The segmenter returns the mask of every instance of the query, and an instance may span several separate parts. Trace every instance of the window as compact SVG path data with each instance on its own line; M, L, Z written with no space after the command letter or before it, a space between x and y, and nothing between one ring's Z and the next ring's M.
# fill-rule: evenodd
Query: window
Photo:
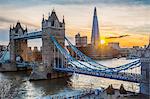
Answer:
M53 19L51 26L54 26L54 21Z

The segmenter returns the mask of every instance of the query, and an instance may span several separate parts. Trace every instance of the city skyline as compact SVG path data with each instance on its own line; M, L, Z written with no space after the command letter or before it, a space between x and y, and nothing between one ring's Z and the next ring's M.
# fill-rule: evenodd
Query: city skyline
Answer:
M92 24L92 20L94 7L97 7L97 12L98 16L99 26L101 37L102 39L106 39L106 42L120 42L120 43L122 47L141 46L148 44L148 38L150 31L150 23L148 22L148 18L150 15L149 10L150 12L150 5L149 1L145 0L141 1L137 0L132 0L122 1L118 2L118 0L111 0L108 2L101 0L82 2L78 0L76 2L74 1L70 1L62 0L62 1L58 3L57 1L48 1L38 0L38 2L33 1L35 0L27 1L29 0L25 1L22 2L18 0L14 0L14 2L1 0L0 13L0 40L1 44L7 44L9 40L8 34L9 32L9 26L13 24L15 25L16 24L18 20L22 23L24 27L28 26L29 32L33 31L36 29L40 29L41 27L42 16L44 13L45 17L48 17L48 13L52 11L53 7L55 9L58 16L59 16L59 20L62 20L64 14L65 18L66 28L66 34L69 38L74 40L74 36L79 32L80 32L82 36L87 36L88 38L88 43L90 43ZM40 40L34 40L36 41L31 41L29 45L33 45L38 46L36 42Z
M150 0L0 0L0 99L45 99L100 99L98 98L107 99L132 99L130 98L139 99L141 98L146 99L150 96L150 82L149 84L150 76L150 23L149 19L150 15Z

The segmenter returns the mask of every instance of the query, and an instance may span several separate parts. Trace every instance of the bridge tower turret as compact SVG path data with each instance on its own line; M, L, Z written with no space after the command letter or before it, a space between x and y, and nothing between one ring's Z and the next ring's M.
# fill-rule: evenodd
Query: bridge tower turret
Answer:
M140 92L143 94L150 95L150 43L147 48L144 50L142 50L144 51L140 53L142 53L141 56L141 68L142 82L140 84Z
M26 55L27 51L27 40L23 39L19 39L15 40L13 39L15 35L16 36L22 35L26 33L27 33L27 28L25 29L23 29L19 21L18 21L15 27L13 25L13 28L10 28L9 34L10 40L10 61L12 62L16 62L16 57L18 56L22 57L23 60L26 60L27 58L27 53Z
M58 66L60 67L64 65L64 58L61 54L57 49L50 38L48 34L49 33L53 36L54 36L56 40L57 40L59 44L64 47L65 45L65 23L63 18L63 22L60 22L57 16L55 11L53 10L49 16L48 19L44 19L43 17L42 24L42 60L45 65L50 67L52 69L53 66Z

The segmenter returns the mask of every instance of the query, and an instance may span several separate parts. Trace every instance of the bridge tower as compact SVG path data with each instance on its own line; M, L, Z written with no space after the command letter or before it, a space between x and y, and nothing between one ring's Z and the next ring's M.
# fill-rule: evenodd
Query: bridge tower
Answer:
M141 68L142 82L140 84L140 92L143 94L150 95L150 43L147 48L144 50L143 51L141 55Z
M60 22L57 16L55 11L53 10L51 13L51 15L49 15L48 19L44 19L44 15L43 17L42 24L42 60L45 66L49 66L52 70L52 67L57 66L62 67L64 64L64 58L61 54L57 49L53 43L51 39L50 41L50 37L48 33L49 33L53 36L54 36L58 43L63 47L65 46L65 24L64 17L62 22Z
M9 35L10 39L10 58L11 62L16 62L16 57L19 56L24 60L28 59L27 58L27 40L23 39L19 39L15 40L13 39L15 35L16 36L22 35L26 33L27 33L27 28L25 29L23 29L19 21L18 21L15 27L13 25L13 28L10 27Z

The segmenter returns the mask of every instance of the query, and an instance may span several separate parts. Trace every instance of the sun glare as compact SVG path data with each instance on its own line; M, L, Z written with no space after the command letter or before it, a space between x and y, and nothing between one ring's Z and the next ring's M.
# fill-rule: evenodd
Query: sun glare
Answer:
M102 43L100 44L105 44L106 43L104 39L103 38L100 42Z

